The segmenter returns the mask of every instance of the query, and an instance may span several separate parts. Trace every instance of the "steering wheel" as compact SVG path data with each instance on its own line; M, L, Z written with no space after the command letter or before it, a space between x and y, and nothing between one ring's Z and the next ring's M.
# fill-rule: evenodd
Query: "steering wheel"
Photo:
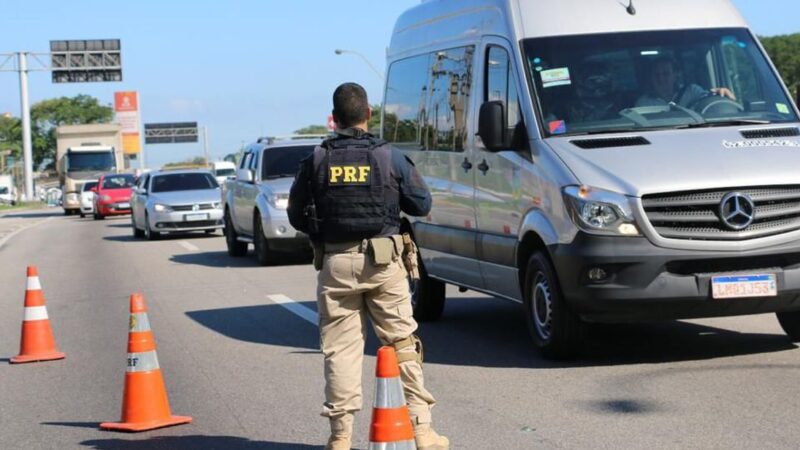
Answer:
M698 112L703 116L709 115L714 116L722 116L730 114L734 114L744 112L745 110L743 105L726 97L719 95L708 95L693 103L690 108Z

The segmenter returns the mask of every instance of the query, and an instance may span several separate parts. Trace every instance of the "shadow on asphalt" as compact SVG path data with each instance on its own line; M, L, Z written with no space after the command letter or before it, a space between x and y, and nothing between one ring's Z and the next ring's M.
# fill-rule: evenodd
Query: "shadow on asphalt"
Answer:
M90 428L99 429L100 422L42 422L41 425L62 426L66 427L83 428Z
M232 257L228 255L227 251L217 251L215 252L197 252L173 255L169 260L173 262L183 264L197 265L216 268L221 267L260 267L251 250L246 257ZM287 253L285 254L280 254L279 262L269 264L265 267L291 266L312 264L311 257L303 254Z
M459 366L544 369L639 364L651 364L708 359L783 351L797 348L785 335L744 333L692 323L675 321L651 323L590 326L583 353L571 361L551 361L541 358L534 349L527 331L521 305L485 297L451 298L441 320L431 323L421 323L418 333L425 345L425 362ZM318 350L318 332L316 328L277 304L186 312L188 316L207 328L231 338L248 342ZM370 329L366 352L374 355L379 343ZM315 310L315 303L308 301L302 304ZM626 405L608 405L624 409Z
M218 449L241 450L317 450L323 447L301 444L260 441L255 441L240 437L230 436L216 436L190 435L188 436L162 436L139 440L119 439L99 439L83 441L80 445L98 450L129 450L152 449L176 450L193 449Z
M221 238L221 235L217 234L208 234L196 232L192 233L169 234L160 236L156 241L162 241L183 240L188 239L192 240ZM137 241L147 242L147 240L143 238L134 238L132 233L123 235L104 236L103 239L109 241L122 242ZM124 228L130 230L131 226L128 224L123 226L119 225L111 225L108 227L115 227Z
M54 212L56 211L48 212L44 212L43 210L39 212L26 212L16 213L0 214L0 218L38 218L51 217L64 216L63 212Z

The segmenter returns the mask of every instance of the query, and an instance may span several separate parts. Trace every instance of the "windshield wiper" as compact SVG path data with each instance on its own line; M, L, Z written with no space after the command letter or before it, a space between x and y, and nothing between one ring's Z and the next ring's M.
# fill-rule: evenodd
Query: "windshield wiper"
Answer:
M754 125L766 125L774 123L768 120L756 119L729 119L731 120L712 121L708 121L704 123L692 124L687 124L686 128L697 128L714 127L731 126Z

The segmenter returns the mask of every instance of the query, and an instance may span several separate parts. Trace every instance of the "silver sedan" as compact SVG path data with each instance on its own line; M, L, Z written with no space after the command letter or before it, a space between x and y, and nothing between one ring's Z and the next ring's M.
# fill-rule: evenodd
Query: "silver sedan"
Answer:
M223 227L223 213L220 188L211 172L204 170L161 170L147 173L141 176L134 189L131 201L132 205L132 229L135 237L144 237L150 240L156 239L163 233L197 231L212 233Z

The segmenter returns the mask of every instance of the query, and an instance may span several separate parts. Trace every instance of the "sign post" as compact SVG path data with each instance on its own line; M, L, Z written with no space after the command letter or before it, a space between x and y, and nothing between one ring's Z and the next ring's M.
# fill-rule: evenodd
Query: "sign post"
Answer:
M121 125L123 149L122 150L126 157L141 155L140 162L140 169L146 168L144 157L141 146L140 133L140 120L138 94L135 90L125 92L115 92L115 113L117 122Z

